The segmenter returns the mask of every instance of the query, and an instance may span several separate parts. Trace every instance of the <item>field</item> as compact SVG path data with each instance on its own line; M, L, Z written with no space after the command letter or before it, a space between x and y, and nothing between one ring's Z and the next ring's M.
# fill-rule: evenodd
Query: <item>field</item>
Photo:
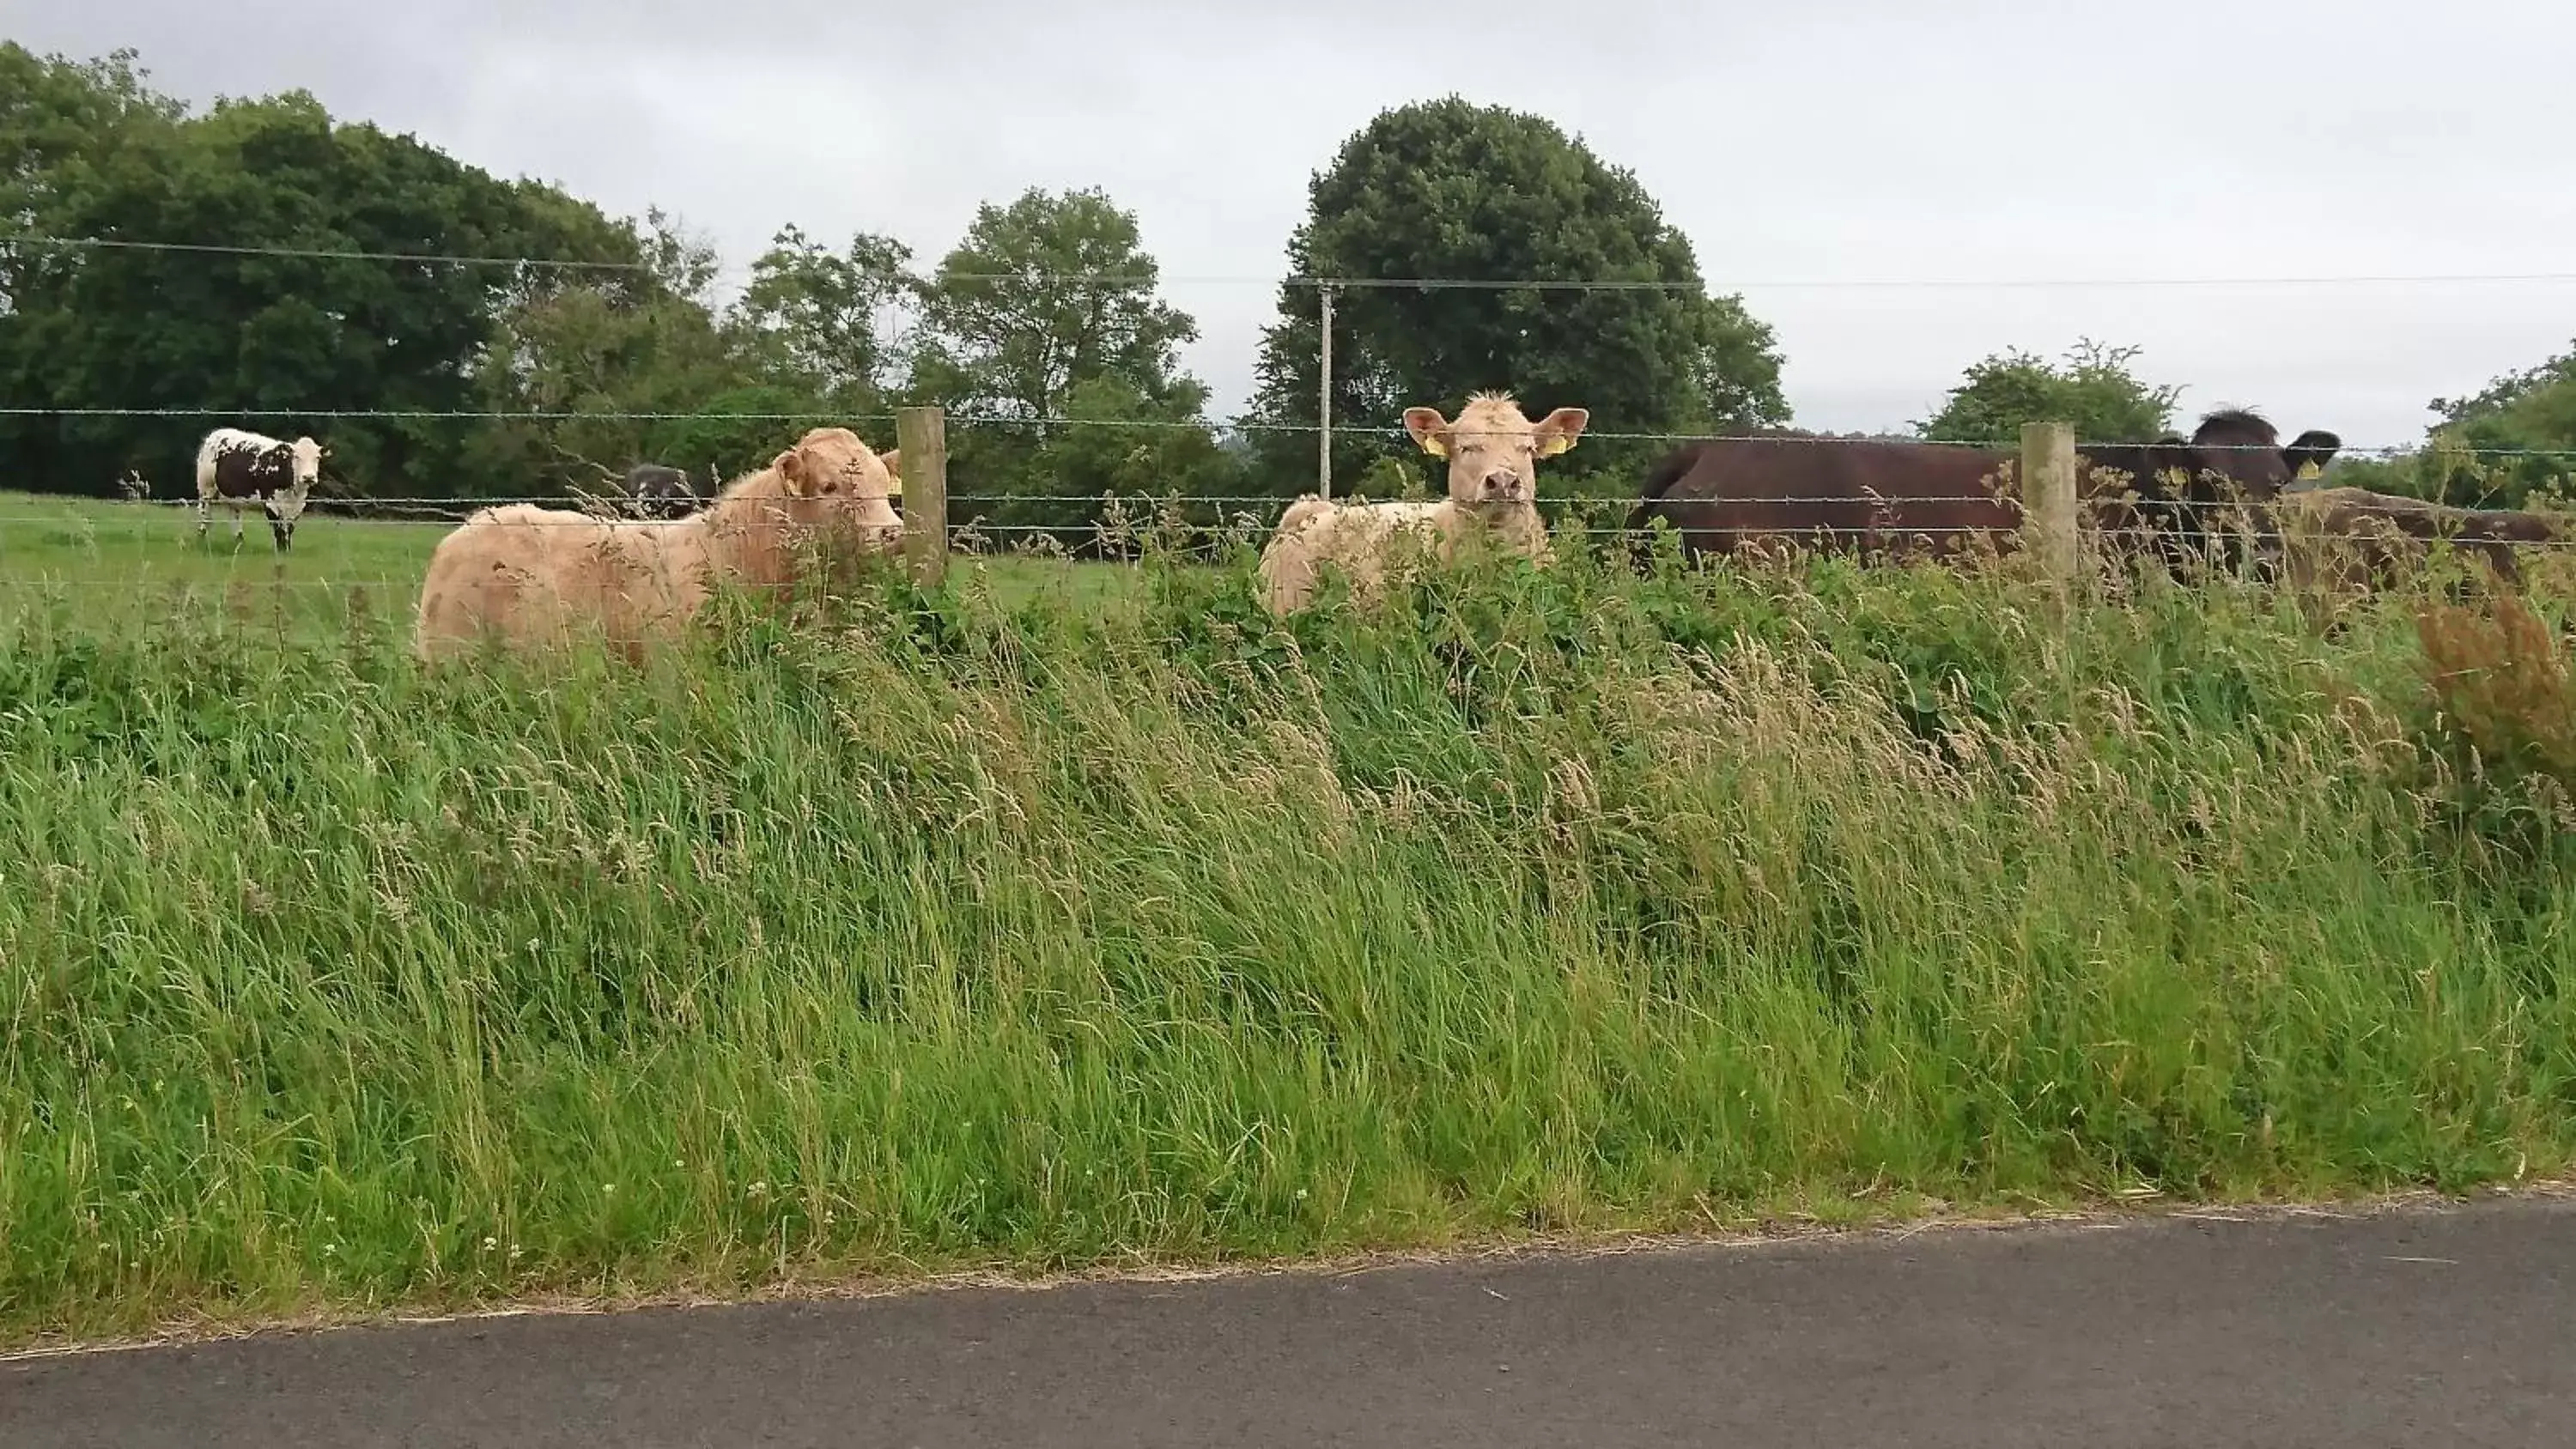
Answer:
M243 545L234 549L230 516L218 510L202 543L196 536L194 510L167 503L113 503L0 490L0 612L46 607L93 620L100 611L163 603L183 609L189 599L229 598L239 619L303 635L338 630L355 596L406 619L430 552L453 522L357 520L309 512L299 523L292 554L281 563L264 521L255 514L244 517ZM1010 605L1044 597L1088 609L1121 587L1129 571L1057 560L998 558L960 564L970 574L980 569L998 598Z
M2548 640L2498 643L2468 617L2443 636L2520 684L2477 711L2434 712L2410 600L2390 598L2323 632L2283 599L2231 582L2067 602L2034 581L1918 570L1615 575L1591 566L1425 582L1386 614L1262 622L1242 567L993 565L934 592L891 578L808 632L742 618L640 671L582 656L424 673L402 655L410 586L434 529L314 522L286 573L332 605L228 600L233 583L275 578L264 539L199 556L179 514L7 499L0 540L0 1340L123 1331L174 1320L768 1284L971 1264L1040 1267L1434 1245L1506 1235L2122 1199L2302 1197L2557 1174L2576 1149L2576 751Z

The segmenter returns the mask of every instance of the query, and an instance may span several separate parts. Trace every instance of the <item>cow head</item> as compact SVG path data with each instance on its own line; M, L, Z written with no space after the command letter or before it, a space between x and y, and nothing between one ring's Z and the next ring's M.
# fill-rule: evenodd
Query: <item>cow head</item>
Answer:
M1587 409L1561 407L1533 425L1507 393L1473 394L1454 424L1433 407L1416 406L1402 414L1407 431L1424 451L1448 462L1448 494L1452 501L1466 505L1520 505L1535 501L1535 461L1570 450L1589 421Z
M299 436L289 445L292 485L297 490L308 490L318 482L320 467L327 450L308 436Z
M692 510L697 500L687 475L679 469L653 464L637 464L627 474L627 486L636 515L649 519L671 520L684 516Z
M826 427L809 430L795 445L772 460L787 495L798 498L887 499L896 489L891 465L899 459L899 449L880 455L872 451L847 427Z
M2324 430L2308 430L2284 447L2273 424L2250 410L2228 409L2206 415L2189 441L2170 434L2155 446L2154 459L2164 495L2205 503L2241 501L2261 504L2275 499L2287 485L2303 477L2311 467L2320 473L2341 448L2338 435Z
M2268 550L2270 506L2280 498L2286 486L2324 468L2340 449L2340 439L2331 432L2310 429L2283 447L2272 424L2254 412L2230 408L2206 415L2189 439L2170 433L2151 444L2108 446L2094 451L2094 466L2110 470L2101 481L2134 491L2137 500L2135 520L2162 535L2156 546L2177 561L2215 540L2221 544L2216 557L2232 559L2238 555L2233 536L2249 525L2255 530L2258 556Z

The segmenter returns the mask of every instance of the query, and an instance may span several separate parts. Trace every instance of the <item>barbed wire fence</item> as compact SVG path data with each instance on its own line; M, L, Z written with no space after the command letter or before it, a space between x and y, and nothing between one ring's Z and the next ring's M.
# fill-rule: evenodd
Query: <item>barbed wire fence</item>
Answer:
M1653 278L1525 279L1229 274L1167 274L1157 270L1139 272L983 272L943 270L910 273L916 280L1006 282L1046 285L1285 285L1346 289L1601 291L1608 290L1700 291L1814 289L1920 290L2061 289L2576 283L2576 271L2419 273L2306 273L2223 276L2165 276L2030 278L1839 278L1706 280ZM42 251L114 250L317 260L383 261L410 264L642 274L656 271L650 262L171 241L20 233L0 236L0 248L19 247ZM734 275L748 272L748 266L729 269Z
M1657 278L1199 277L1141 273L980 273L945 270L917 276L918 282L1005 282L1026 286L1160 286L1207 282L1313 289L1323 322L1316 421L1114 418L933 409L937 427L1034 431L1093 429L1201 435L1223 446L1260 434L1311 436L1318 441L1318 471L1310 492L1351 497L1334 474L1334 439L1364 438L1401 448L1408 436L1400 423L1369 417L1336 421L1331 412L1330 316L1337 293L1368 290L1593 292L1722 290L1702 280ZM943 515L937 530L962 552L1017 551L1115 554L1109 534L1134 539L1140 516L1254 534L1275 525L1294 492L1176 494L947 491L944 478L936 489L944 512L957 507L968 515L953 531ZM881 448L898 417L890 413L565 409L248 408L208 403L190 406L0 406L0 418L323 424L339 421L436 423L699 422L853 427ZM2576 271L2269 276L1950 279L1795 279L1731 282L1731 290L1829 288L1853 290L2366 286L2576 283ZM648 273L651 263L23 234L0 238L0 253L131 251L588 273ZM477 508L517 502L560 508L584 501L576 490L555 489L461 495L314 495L307 511L327 517L452 526ZM1976 450L2018 464L2010 448L1885 434L1674 432L1586 429L1586 440L1667 445L1744 442L1817 447L1905 445ZM1943 505L1997 502L1997 495L1892 497L1866 494L1786 494L1746 501L1764 508ZM2444 445L2443 455L2480 462L2545 458L2576 466L2576 450ZM1543 510L1559 515L1578 503L1592 513L1635 506L1635 496L1551 497L1544 466L1538 489ZM1007 510L1033 506L1098 510L1103 516L1088 524L1013 521ZM2427 452L2420 442L2341 445L2344 459L2393 459ZM1984 525L1899 526L1908 537L1991 533ZM1847 526L1811 523L1800 527L1746 526L1738 531L1812 535L1855 531ZM127 486L129 501L196 510L193 487L174 498L139 497ZM2140 441L2051 438L2081 453ZM2194 443L2201 452L2268 451L2279 444ZM2234 506L2174 499L2159 505L2179 512ZM583 458L611 484L618 475L606 465ZM2133 531L2111 526L2094 532L2115 538Z

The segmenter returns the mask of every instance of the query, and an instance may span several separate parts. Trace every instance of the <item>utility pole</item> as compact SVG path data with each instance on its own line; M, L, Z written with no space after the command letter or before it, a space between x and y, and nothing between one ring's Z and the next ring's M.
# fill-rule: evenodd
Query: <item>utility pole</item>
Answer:
M1319 287L1320 307L1319 426L1319 495L1329 500L1332 490L1332 428L1330 392L1332 375L1334 291L1329 285Z

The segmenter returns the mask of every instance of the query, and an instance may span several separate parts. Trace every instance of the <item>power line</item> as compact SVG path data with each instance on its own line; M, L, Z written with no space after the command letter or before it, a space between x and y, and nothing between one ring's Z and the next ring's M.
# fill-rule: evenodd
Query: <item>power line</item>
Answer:
M962 282L1048 286L1282 285L1355 290L1665 291L1772 290L2059 290L2209 287L2505 284L2524 285L2576 283L2576 272L2310 274L2194 277L2184 276L2016 278L1804 278L1734 279L1353 277L1324 275L1170 274L1159 272L987 272L946 270L904 274L917 283ZM191 254L620 272L651 272L650 263L611 260L165 241L24 233L0 237L0 244L64 250L100 249ZM727 266L724 274L739 275L749 267Z
M2304 275L2300 276L2072 278L1858 278L1764 279L1697 282L1635 281L1609 279L1570 281L1534 280L1492 281L1432 278L1289 278L1290 283L1345 289L1498 289L1554 291L1691 290L1969 290L2166 288L2204 286L2222 287L2576 282L2576 272L2537 273Z
M102 237L70 237L36 234L18 234L0 237L0 245L21 245L60 250L120 250L191 254L253 256L285 259L379 261L441 265L525 267L630 272L651 271L647 263L608 260L295 247L290 246L171 242Z
M579 410L469 410L181 407L46 407L0 406L0 416L59 417L230 418L367 420L549 421L588 420L619 421L738 420L742 421L893 424L892 414L850 414L821 411L787 412L726 412ZM952 414L950 421L966 420Z

